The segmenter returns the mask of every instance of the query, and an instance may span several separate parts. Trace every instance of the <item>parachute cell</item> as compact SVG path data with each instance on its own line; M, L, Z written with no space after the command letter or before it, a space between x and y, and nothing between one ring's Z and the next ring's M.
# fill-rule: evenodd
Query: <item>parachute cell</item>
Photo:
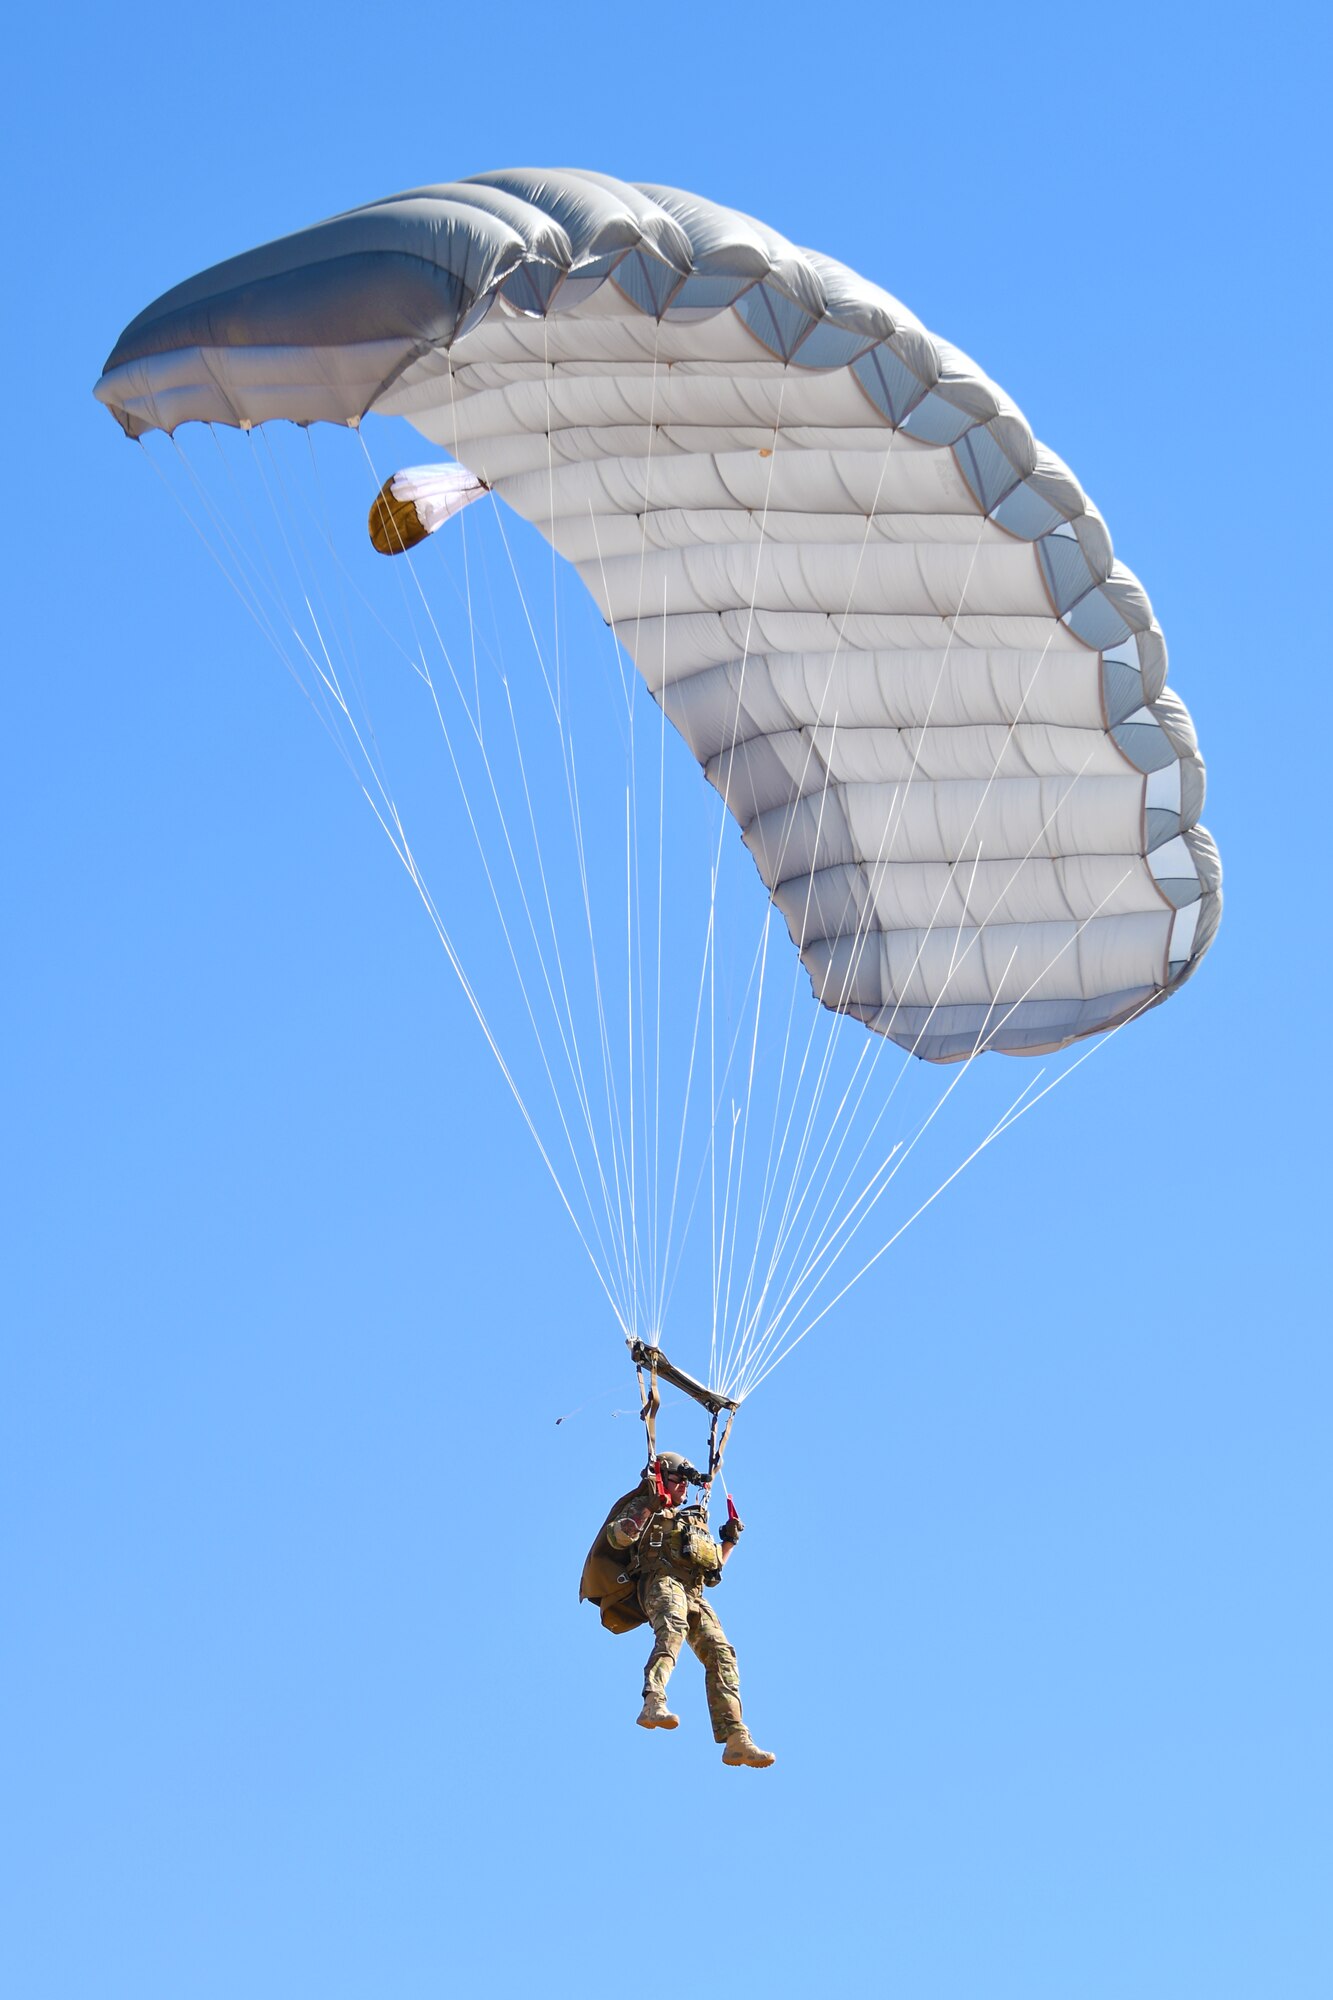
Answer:
M275 418L355 424L370 412L404 416L459 463L395 475L372 508L371 537L386 554L417 539L490 487L569 559L733 815L823 1001L930 1060L1047 1050L1120 1024L1180 986L1208 948L1220 917L1220 863L1200 820L1204 771L1186 709L1165 686L1166 648L1142 585L1114 556L1109 532L1069 469L1037 442L1018 410L965 356L932 336L897 301L847 268L696 196L572 171L523 170L403 193L229 261L169 292L129 326L96 390L131 437L193 421L252 426Z

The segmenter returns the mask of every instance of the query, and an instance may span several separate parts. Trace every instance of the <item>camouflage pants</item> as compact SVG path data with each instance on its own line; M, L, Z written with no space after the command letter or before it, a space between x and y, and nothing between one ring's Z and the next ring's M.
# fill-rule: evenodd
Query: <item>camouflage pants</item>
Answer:
M645 1669L644 1694L664 1696L683 1643L687 1642L705 1669L705 1693L715 1740L722 1744L740 1723L742 1715L736 1657L713 1610L698 1590L688 1590L677 1578L664 1571L642 1582L639 1592L640 1602L654 1633L655 1642Z

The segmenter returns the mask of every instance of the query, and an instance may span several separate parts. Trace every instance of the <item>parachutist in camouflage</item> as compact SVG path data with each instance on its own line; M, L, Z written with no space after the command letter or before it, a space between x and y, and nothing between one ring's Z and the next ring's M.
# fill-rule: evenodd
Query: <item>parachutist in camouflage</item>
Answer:
M642 1708L637 1720L644 1729L675 1729L679 1719L667 1706L666 1689L683 1644L687 1643L704 1666L706 1699L716 1741L723 1745L723 1762L731 1766L768 1767L776 1758L756 1746L743 1722L735 1653L703 1591L719 1583L724 1566L734 1552L744 1524L734 1517L725 1523L716 1541L709 1533L706 1504L686 1506L688 1484L701 1478L677 1453L661 1453L637 1488L622 1497L611 1511L586 1562L580 1595L599 1605L604 1626L621 1633L648 1623L655 1640L645 1670Z

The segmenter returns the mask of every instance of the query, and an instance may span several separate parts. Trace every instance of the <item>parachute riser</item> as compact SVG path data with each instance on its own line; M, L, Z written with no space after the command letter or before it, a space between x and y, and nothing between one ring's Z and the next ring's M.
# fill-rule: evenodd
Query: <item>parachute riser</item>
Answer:
M727 1412L720 1439L717 1435L719 1412L714 1411L710 1425L709 1448L709 1485L720 1474L724 1453L736 1411L734 1404Z
M630 1353L642 1380L642 1369L647 1366L652 1372L654 1382L658 1378L690 1397L716 1416L723 1411L734 1413L739 1407L738 1401L706 1386L673 1364L652 1344L636 1339L630 1342Z
M635 1365L641 1400L641 1416L647 1436L649 1466L656 1467L656 1420L660 1405L659 1378L707 1409L710 1414L707 1476L701 1483L706 1492L719 1472L731 1428L739 1405L738 1401L709 1388L670 1362L654 1344L635 1339L629 1342L631 1357ZM719 1423L725 1414L725 1418L719 1438ZM645 1367L648 1371L647 1386L644 1377Z

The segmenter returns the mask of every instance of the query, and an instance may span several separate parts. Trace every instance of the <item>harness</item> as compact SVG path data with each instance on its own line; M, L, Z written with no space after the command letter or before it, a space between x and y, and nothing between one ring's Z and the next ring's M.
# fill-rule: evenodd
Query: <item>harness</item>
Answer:
M721 1551L707 1531L706 1504L653 1514L641 1534L627 1566L628 1572L646 1581L664 1570L689 1587L717 1581L721 1573Z

